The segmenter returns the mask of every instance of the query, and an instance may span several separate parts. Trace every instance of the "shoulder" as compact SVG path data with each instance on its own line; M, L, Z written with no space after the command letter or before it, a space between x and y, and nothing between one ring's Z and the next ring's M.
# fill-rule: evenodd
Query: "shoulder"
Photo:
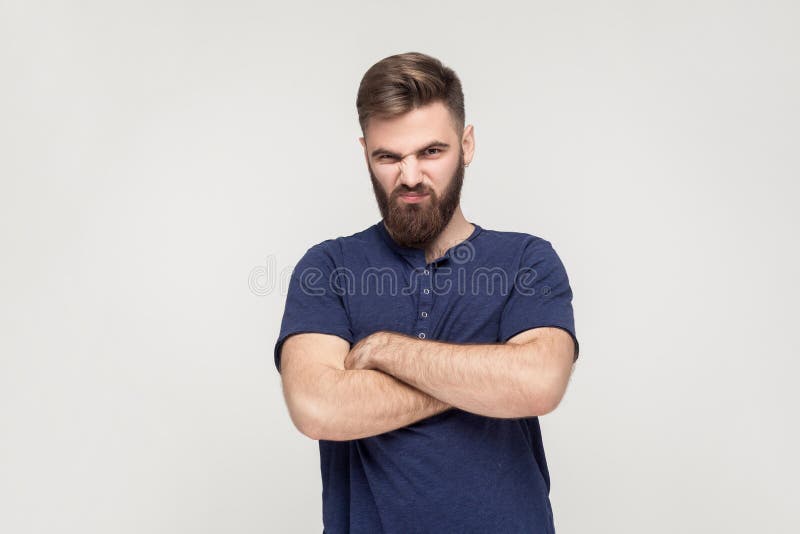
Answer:
M541 236L524 232L482 228L479 238L495 243L508 245L525 246L532 244L549 244L550 242Z
M555 251L550 241L541 236L525 232L488 229L483 229L480 236L491 248L497 251L512 252L520 263L528 263L536 258L549 257L555 256Z
M356 249L368 247L376 238L380 238L375 224L367 228L348 235L327 238L308 247L297 266L308 267L315 267L331 269L344 266L345 262L346 251Z

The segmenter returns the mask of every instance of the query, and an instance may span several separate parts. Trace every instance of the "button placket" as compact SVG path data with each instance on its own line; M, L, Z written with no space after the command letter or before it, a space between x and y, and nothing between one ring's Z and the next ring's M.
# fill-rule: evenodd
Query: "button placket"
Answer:
M419 309L414 331L416 336L420 339L426 339L429 333L430 328L429 323L429 312L432 306L433 295L431 290L432 284L431 268L426 266L422 271L422 275L420 281Z

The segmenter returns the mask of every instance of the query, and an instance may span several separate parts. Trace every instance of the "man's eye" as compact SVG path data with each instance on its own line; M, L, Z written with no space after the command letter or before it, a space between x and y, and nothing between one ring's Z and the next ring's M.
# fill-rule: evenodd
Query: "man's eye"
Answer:
M430 148L426 149L426 154L429 155L436 155L442 151L441 149L431 147L433 148ZM435 152L430 152L430 151L434 151Z
M378 159L382 160L389 159L393 159L393 156L384 154L378 157Z

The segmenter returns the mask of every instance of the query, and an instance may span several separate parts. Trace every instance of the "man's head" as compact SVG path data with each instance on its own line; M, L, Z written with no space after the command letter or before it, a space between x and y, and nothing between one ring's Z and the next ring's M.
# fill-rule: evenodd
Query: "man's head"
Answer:
M362 145L377 202L386 226L396 241L406 246L422 248L433 242L450 221L459 204L465 166L471 161L474 149L473 129L471 125L465 128L463 96L459 79L454 72L432 57L417 53L407 53L388 57L375 64L365 74L358 89L357 106L363 137L359 139Z

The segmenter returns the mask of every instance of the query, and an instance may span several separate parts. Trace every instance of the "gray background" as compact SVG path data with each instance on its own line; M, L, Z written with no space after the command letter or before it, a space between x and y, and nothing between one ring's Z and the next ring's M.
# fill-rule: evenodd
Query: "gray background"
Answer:
M288 418L272 358L290 270L308 246L328 238L357 232L380 219L359 145L355 105L356 86L366 68L387 55L408 51L431 53L456 70L464 85L468 123L475 124L476 156L466 175L462 206L467 219L489 229L523 231L550 239L569 270L582 354L561 407L541 419L552 478L551 497L559 533L798 532L797 392L798 212L800 55L797 2L494 2L475 8L460 2L342 2L337 3L161 2L3 2L0 11L0 481L0 531L11 533L236 533L321 531L321 484L317 443L299 434Z

